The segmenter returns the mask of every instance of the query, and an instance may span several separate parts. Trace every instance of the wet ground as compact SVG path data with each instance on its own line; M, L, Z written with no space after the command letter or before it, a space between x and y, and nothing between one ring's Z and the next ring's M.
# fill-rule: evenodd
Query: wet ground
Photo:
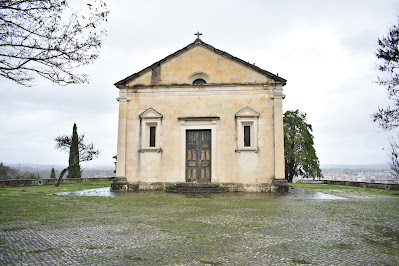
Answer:
M239 192L233 193L200 194L183 194L171 193L156 191L138 192L134 193L130 192L111 192L109 187L103 187L105 188L91 189L82 190L76 191L55 193L58 195L83 196L93 196L116 197L120 196L137 197L154 197L185 198L183 197L190 198L196 197L203 198L211 198L215 199L222 198L222 199L229 198L256 199L278 198L285 199L308 199L323 200L345 199L345 198L302 188L297 187L290 187L289 193L280 194L272 193L243 193Z
M15 265L165 265L399 265L399 198L392 196L375 196L371 194L355 194L351 192L327 190L324 194L294 187L289 194L276 196L265 193L226 193L214 195L180 195L158 192L143 192L127 194L114 194L105 189L39 196L38 201L0 220L0 264ZM36 210L41 212L40 217L34 215ZM44 212L38 205L45 204ZM77 195L92 195L92 197L81 197Z

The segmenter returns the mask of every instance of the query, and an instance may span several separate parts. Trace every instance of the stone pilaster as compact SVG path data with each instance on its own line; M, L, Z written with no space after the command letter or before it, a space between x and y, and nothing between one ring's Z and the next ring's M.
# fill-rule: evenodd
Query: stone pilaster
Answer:
M277 192L288 191L287 183L285 180L285 171L284 148L284 141L283 118L283 100L285 97L281 85L277 85L273 90L273 104L274 110L273 109L274 122L274 146L275 174L274 178L272 185L272 190L275 190Z
M118 134L117 154L116 173L116 177L111 185L111 190L115 191L120 190L124 191L127 190L126 169L126 156L127 134L127 128L128 102L131 98L127 97L127 92L120 90L120 96L116 99L119 103L119 111Z
M275 168L275 179L285 179L285 171L284 148L284 141L283 118L283 100L285 96L282 92L282 87L276 87L273 91L273 103L274 111L273 109L274 123L274 146Z

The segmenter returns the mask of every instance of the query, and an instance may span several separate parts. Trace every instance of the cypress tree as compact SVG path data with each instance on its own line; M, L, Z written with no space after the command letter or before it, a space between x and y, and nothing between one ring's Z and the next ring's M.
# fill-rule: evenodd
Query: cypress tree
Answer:
M73 130L72 138L71 142L69 158L69 165L70 167L68 173L67 178L81 178L81 171L79 161L79 155L78 140L78 136L76 123L74 123Z
M55 169L53 168L52 168L50 177L51 179L55 179L56 177Z

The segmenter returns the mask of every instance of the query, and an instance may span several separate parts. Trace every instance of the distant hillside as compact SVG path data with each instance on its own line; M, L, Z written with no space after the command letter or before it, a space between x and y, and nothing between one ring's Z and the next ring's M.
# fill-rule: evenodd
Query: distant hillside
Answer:
M376 170L381 169L390 169L389 164L387 163L381 163L379 164L373 164L357 165L353 165L335 164L321 164L321 169L372 169Z
M60 174L60 172L67 166L57 165L51 165L29 164L25 163L17 164L9 164L5 163L3 164L11 167L21 172L25 172L25 171L37 174L44 178L50 178L51 170L53 167L55 170L57 178ZM114 171L114 167L110 166L95 166L91 167L82 167L83 171L81 176L85 178L98 177L106 177L115 176Z

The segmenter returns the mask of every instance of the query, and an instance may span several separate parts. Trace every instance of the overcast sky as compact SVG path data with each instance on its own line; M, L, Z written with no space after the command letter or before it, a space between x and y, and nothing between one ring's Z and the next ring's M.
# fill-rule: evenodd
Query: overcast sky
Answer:
M118 90L113 84L182 48L195 40L194 32L200 31L204 42L287 79L285 88L284 110L301 110L307 114L308 122L313 125L316 151L322 164L371 164L387 162L388 134L380 130L370 117L380 106L386 106L388 102L385 89L373 83L377 78L375 51L377 47L377 39L387 33L388 27L396 23L399 12L399 1L387 0L364 1L323 1L211 0L194 1L184 0L167 1L105 0L111 12L106 27L108 34L104 39L99 60L87 68L92 78L89 85L71 85L62 87L41 79L36 87L26 88L0 77L0 162L11 163L68 164L68 155L54 149L54 137L64 134L71 134L73 123L77 123L79 133L85 133L87 140L92 141L102 152L99 158L85 165L113 165L113 157L116 153L118 113Z

